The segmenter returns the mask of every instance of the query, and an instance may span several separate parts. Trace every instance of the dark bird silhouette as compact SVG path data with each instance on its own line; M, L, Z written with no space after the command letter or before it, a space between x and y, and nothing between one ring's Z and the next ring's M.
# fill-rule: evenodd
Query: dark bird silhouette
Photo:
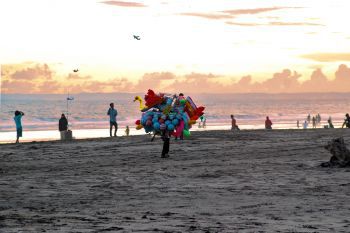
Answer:
M78 69L74 69L73 72L78 72L79 70Z
M141 39L140 36L134 35L133 34L134 39L139 40Z

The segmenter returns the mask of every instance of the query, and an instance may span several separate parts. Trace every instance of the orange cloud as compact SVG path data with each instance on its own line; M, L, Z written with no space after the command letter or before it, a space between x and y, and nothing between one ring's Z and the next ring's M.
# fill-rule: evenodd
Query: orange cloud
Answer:
M300 56L303 58L304 58L320 62L333 62L346 61L350 61L350 53L315 53L311 54L307 54Z
M324 25L315 23L301 22L269 22L268 25L275 26L326 26Z
M242 23L229 21L225 23L229 25L242 26L250 27L257 26L261 26L265 24L250 23Z
M227 13L233 15L251 14L256 14L273 11L285 9L297 9L301 7L269 7L267 8L259 8L245 9L227 10L221 12Z
M236 82L224 83L220 82L221 76L212 74L192 73L185 75L178 76L170 72L162 72L146 73L135 83L131 82L126 78L116 78L104 81L95 80L92 76L81 77L76 74L71 74L64 78L59 79L52 76L55 72L51 70L49 66L45 64L28 64L26 68L23 64L17 65L6 65L2 66L2 89L3 93L65 93L67 89L71 93L83 93L81 92L94 93L127 92L143 92L150 88L170 93L176 93L180 91L187 93L278 93L323 92L350 92L350 68L344 64L340 65L335 73L335 78L331 80L326 77L320 68L316 68L309 79L301 83L300 79L301 75L297 72L286 69L261 82L254 82L250 75L243 77Z
M81 76L78 74L74 73L70 73L67 77L67 80L85 80L93 78L90 76Z
M232 16L227 14L213 13L181 13L178 15L191 16L198 17L202 18L218 20L220 19L224 19L233 18Z
M254 23L243 23L237 22L229 21L225 23L229 25L241 26L245 26L249 27L254 26L325 26L321 24L312 23L302 22L270 22L266 24Z
M147 7L147 6L141 3L133 2L117 1L102 1L104 2L99 2L101 3L109 5L117 6L122 7Z

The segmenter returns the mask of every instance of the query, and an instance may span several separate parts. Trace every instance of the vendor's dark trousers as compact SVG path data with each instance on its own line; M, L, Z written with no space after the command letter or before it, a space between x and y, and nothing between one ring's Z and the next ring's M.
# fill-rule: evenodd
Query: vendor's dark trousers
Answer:
M162 157L163 157L167 154L169 153L170 142L170 138L165 137L164 139L163 137L164 144L163 142Z

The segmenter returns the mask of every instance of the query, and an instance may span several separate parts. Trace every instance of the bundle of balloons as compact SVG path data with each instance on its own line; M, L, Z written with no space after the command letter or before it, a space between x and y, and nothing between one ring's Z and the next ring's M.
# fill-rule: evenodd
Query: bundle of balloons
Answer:
M204 106L197 107L189 95L186 99L183 95L178 96L176 95L172 95L161 93L157 94L152 90L150 88L144 98L145 103L143 105L143 101L140 96L136 96L133 102L140 101L140 109L142 113L141 119L137 120L135 123L138 130L144 128L145 132L148 133L152 132L157 133L168 131L172 136L179 137L182 135L186 137L190 137L190 127L197 122L195 121L204 114Z

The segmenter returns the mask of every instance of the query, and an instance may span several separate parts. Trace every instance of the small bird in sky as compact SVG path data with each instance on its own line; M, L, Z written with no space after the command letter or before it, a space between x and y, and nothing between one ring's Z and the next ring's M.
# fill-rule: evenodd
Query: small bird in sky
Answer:
M134 35L133 34L134 39L139 40L141 39L140 36Z
M73 72L78 72L79 70L78 69L74 69Z

